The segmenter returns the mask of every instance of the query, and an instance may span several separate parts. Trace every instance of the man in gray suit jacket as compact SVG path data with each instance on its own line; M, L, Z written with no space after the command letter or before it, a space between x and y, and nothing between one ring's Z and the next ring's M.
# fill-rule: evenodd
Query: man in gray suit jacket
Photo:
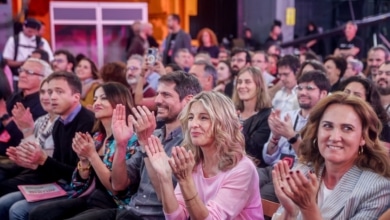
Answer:
M183 31L180 26L180 19L179 15L175 14L171 14L168 18L167 24L168 23L169 34L166 38L165 43L165 47L163 53L163 61L164 65L166 65L173 62L173 58L175 54L178 50L182 48L187 48L190 52L191 50L191 39L190 35Z

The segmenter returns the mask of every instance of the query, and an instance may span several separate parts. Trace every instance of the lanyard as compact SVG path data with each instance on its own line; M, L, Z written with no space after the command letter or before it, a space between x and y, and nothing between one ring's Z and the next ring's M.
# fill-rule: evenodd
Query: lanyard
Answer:
M299 117L299 113L298 113L295 119L294 126L293 127L294 131L296 131L296 127L298 122ZM290 143L289 150L290 152L292 148L292 146Z

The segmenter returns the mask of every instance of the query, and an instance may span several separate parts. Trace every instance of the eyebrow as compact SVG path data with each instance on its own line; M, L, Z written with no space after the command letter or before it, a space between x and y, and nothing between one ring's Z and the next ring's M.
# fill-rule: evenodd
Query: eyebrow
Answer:
M351 124L346 123L342 123L341 126L350 126L354 128L355 128L355 126ZM321 121L321 123L325 123L334 124L333 122L327 121L323 120L325 121Z

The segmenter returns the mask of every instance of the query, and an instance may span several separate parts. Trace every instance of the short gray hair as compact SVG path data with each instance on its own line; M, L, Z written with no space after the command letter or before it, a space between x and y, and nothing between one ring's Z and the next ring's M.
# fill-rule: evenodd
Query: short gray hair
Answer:
M141 55L137 54L133 54L135 55L131 55L129 59L128 58L128 62L130 60L135 60L139 61L141 66L143 65L144 59Z
M40 64L42 68L41 74L45 75L43 76L45 77L49 76L53 71L49 64L45 61L37 58L29 58L24 62L34 62Z
M357 72L361 72L363 69L363 63L360 61L356 59L351 59L353 60L349 60L348 63L349 64L352 66L352 70L356 71Z
M217 72L215 67L207 62L208 61L200 60L198 61L197 61L192 65L199 65L204 66L205 75L206 74L211 75L212 77L212 84L214 88L216 86L217 78Z

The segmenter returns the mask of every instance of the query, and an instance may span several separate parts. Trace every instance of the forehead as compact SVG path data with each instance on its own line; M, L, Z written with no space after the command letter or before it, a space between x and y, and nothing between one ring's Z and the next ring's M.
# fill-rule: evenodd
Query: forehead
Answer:
M90 65L89 61L85 60L81 60L79 63L79 65L81 65L90 66Z
M178 94L175 90L175 88L176 84L172 82L160 82L158 83L157 92L160 93L164 92L166 93L175 94L179 95Z
M253 59L265 60L265 58L264 54L258 53L256 54L254 54Z
M37 69L39 70L43 69L42 68L41 64L40 64L37 62L28 61L24 63L23 66L25 68L27 68L37 70Z
M246 57L246 53L245 52L241 52L236 54L232 57L239 58L245 58Z
M339 104L330 104L326 109L321 119L321 121L329 121L335 124L350 124L356 127L361 127L361 120L360 118L352 106Z
M104 90L101 86L95 90L94 94L95 96L100 95L104 95L105 94Z
M278 67L278 72L292 72L292 69L288 66L282 66Z
M189 73L193 74L194 75L200 75L204 73L205 72L204 70L204 66L202 65L193 65L189 71Z
M390 71L390 64L384 64L380 66L379 70L384 71Z
M317 86L314 81L309 81L311 82L303 82L297 83L300 85L304 85Z
M62 88L60 89L67 90L71 90L69 85L67 81L65 79L61 78L55 78L57 79L53 79L48 82L49 89Z
M67 58L68 57L64 54L61 53L53 56L56 58L61 58L66 60Z
M190 115L191 114L198 113L198 114L200 113L204 113L208 114L208 113L206 109L201 101L197 101L193 103L192 104L189 110Z
M346 87L346 89L362 90L366 91L365 90L365 89L363 85L361 83L357 82L353 82L349 83Z
M371 57L378 58L383 58L384 60L385 55L384 51L383 51L379 49L380 50L376 50L371 53Z
M140 66L141 65L140 61L139 61L135 59L131 59L127 61L127 66Z
M253 74L248 71L243 72L242 74L240 74L238 78L241 79L253 79Z

